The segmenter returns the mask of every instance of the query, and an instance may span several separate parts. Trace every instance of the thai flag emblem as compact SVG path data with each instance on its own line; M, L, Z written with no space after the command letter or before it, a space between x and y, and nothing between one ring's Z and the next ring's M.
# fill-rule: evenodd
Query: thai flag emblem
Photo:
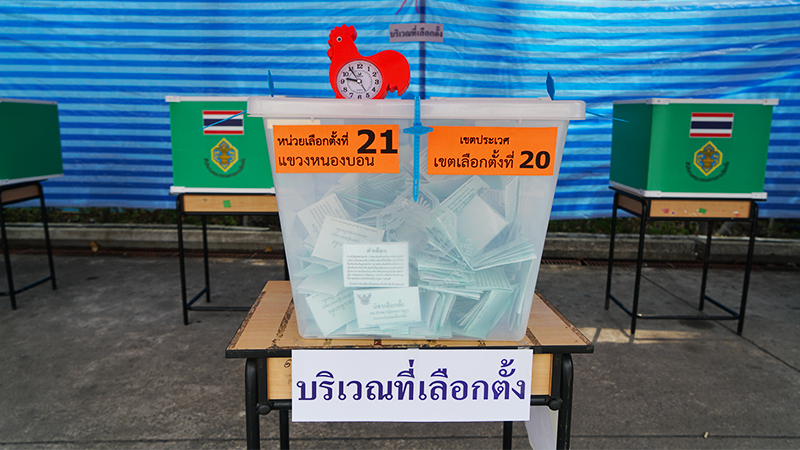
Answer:
M244 135L244 119L241 110L203 110L202 114L204 127L203 132L204 135Z
M732 132L734 113L691 113L690 138L732 138Z

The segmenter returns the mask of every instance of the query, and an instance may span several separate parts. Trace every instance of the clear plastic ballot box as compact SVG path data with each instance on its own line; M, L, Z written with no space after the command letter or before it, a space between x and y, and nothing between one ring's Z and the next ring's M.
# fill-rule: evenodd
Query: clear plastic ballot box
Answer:
M613 114L618 120L613 121L610 183L614 187L647 197L767 199L764 185L773 107L778 104L778 99L725 100L651 98L649 99L614 101Z
M569 121L584 119L585 105L579 101L552 101L548 99L458 99L357 101L330 99L250 97L248 104L249 116L263 117L299 329L304 338L455 339L518 340L523 337L528 320Z

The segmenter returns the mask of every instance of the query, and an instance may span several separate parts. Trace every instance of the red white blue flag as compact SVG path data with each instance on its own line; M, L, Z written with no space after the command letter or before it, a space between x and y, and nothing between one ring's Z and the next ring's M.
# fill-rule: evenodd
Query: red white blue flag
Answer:
M231 110L203 110L203 117L203 132L204 135L244 135L244 119L241 111Z
M690 137L695 138L731 138L734 115L733 113L692 113L691 118Z

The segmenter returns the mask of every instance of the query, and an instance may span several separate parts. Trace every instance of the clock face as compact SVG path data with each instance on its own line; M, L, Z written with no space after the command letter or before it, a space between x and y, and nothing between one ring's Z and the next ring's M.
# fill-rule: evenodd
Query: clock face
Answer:
M371 62L364 60L352 60L341 67L336 76L336 86L340 94L346 99L367 99L380 98L384 81L380 70Z

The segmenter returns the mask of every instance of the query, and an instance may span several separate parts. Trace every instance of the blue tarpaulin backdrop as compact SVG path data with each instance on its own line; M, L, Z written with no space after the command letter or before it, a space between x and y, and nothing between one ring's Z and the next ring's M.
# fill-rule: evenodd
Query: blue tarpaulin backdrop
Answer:
M113 207L174 208L174 199L168 195L172 174L167 95L268 95L267 70L272 72L277 95L333 97L328 82L327 36L332 28L344 23L357 27L359 51L368 55L390 47L403 53L412 65L412 81L406 98L445 96L546 97L545 77L549 71L555 80L556 98L584 100L590 112L610 116L612 100L657 97L735 99L776 98L767 169L768 201L760 205L760 217L800 218L800 1L639 2L585 1L473 1L457 0L359 1L168 1L0 0L0 97L51 100L59 102L65 176L45 183L48 205L62 207L108 206ZM581 218L610 216L612 195L608 187L612 121L588 116L588 121L571 123L552 218ZM389 43L389 24L421 22L445 24L445 43Z

